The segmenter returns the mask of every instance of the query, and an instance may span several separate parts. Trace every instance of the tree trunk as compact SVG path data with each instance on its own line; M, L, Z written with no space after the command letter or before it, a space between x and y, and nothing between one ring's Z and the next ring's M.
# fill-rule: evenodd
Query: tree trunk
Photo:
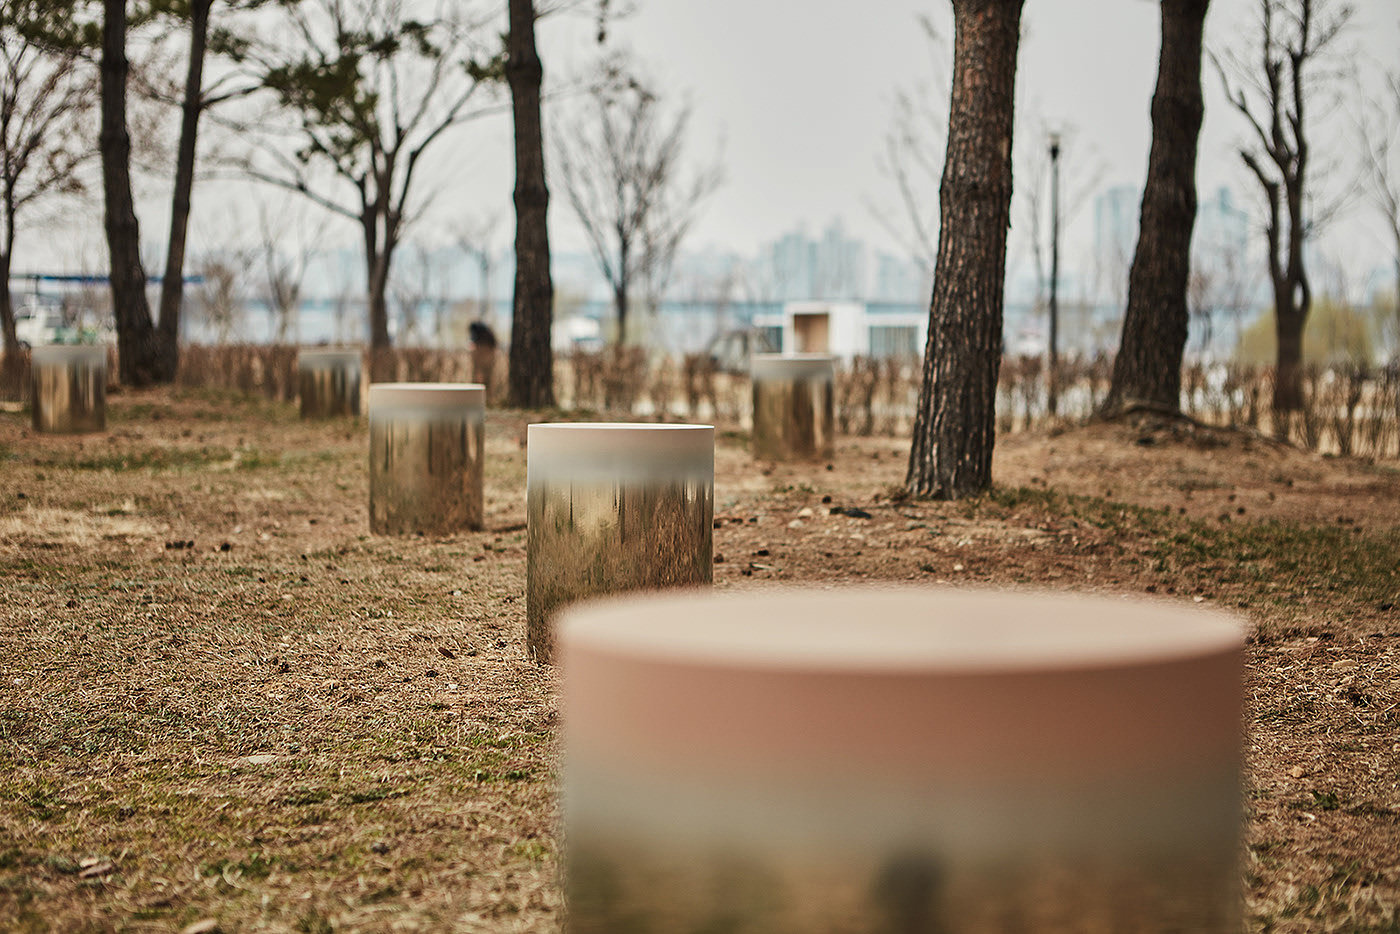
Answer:
M361 223L366 275L366 297L371 351L387 350L391 345L388 327L387 285L390 243L380 244L378 219L380 215L380 206L373 203L364 203L359 219Z
M3 333L3 351L8 359L19 351L19 343L17 335L16 324L12 295L8 286L8 279L10 267L10 257L8 253L0 257L0 275L5 276L5 284L0 287L0 329Z
M1208 0L1162 0L1159 72L1151 110L1153 134L1148 171L1141 208L1139 238L1129 276L1128 299L1119 350L1114 364L1110 389L1102 411L1110 414L1139 403L1179 412L1182 358L1188 334L1189 314L1187 292L1190 269L1190 243L1197 210L1195 175L1198 141L1204 109L1201 89L1202 35Z
M370 330L370 345L372 350L385 350L390 348L391 342L388 325L387 285L388 281L389 247L387 242L382 249L372 256L367 257L368 275L368 307Z
M13 211L7 210L3 249L0 253L0 333L3 337L3 350L7 367L13 362L19 350L15 315L12 294L9 287L14 240Z
M509 405L536 408L554 405L551 337L553 292L547 223L548 191L546 184L540 106L543 69L535 44L533 0L509 0L508 60L505 71L512 95L516 166L514 201L516 213L516 262L511 340L509 354Z
M1303 333L1307 316L1294 307L1291 295L1276 287L1276 296L1285 296L1276 302L1275 324L1277 347L1273 408L1276 433L1286 438L1286 428L1292 413L1303 408L1303 374L1302 361Z
M1015 71L1023 0L954 0L955 45L947 152L940 190L940 231L922 383L906 483L912 495L954 499L974 495L990 486L995 427L995 397L1002 339L1005 260L1012 188L1012 139Z
M5 249L0 254L0 328L3 332L3 357L0 361L0 398L21 399L25 392L22 379L20 353L12 296L9 286L9 277L13 252L13 229L7 232Z
M617 227L619 250L616 279L614 283L614 299L618 325L617 338L617 347L626 346L628 317L629 313L628 293L632 272L630 265L630 244L628 236L623 225L619 223Z
M622 347L626 345L627 335L627 326L629 311L629 305L626 285L621 285L614 289L614 298L616 309L618 326L617 341L617 346Z
M1288 262L1281 275L1274 277L1273 288L1275 299L1275 322L1277 349L1272 407L1276 433L1285 438L1292 414L1303 408L1303 335L1311 305L1310 285L1303 263L1303 234L1301 216L1290 219ZM1290 204L1290 214L1294 213Z
M1311 290L1304 263L1304 230L1301 214L1302 188L1301 161L1298 176L1287 192L1289 220L1287 263L1281 275L1274 277L1275 315L1277 350L1272 408L1276 433L1285 438L1292 415L1303 407L1303 335L1311 305Z
M146 277L141 261L139 225L134 209L130 178L130 139L126 124L126 89L128 65L125 55L126 24L125 0L104 0L103 48L101 62L101 126L99 143L103 172L106 234L110 257L109 279L112 293L118 341L119 378L123 384L140 387L160 381L161 374L159 347L145 291Z
M190 7L191 23L191 42L182 110L182 122L178 148L168 248L161 290L158 323L161 379L167 382L174 380L178 365L179 323L182 303L185 253L193 183L198 123L202 108L202 72L205 55L211 0L193 0Z

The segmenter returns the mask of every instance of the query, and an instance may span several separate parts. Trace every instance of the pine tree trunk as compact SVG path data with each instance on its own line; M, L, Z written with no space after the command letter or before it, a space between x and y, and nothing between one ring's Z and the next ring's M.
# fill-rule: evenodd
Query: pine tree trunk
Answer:
M130 179L130 139L126 124L126 89L128 65L125 55L126 24L124 0L104 0L103 48L101 62L101 126L99 143L103 172L106 233L110 257L109 279L112 293L118 341L119 379L128 386L147 386L160 380L160 350L145 291L146 277L141 261L139 225L135 214Z
M181 131L178 146L169 240L160 298L158 325L160 345L160 376L163 382L173 382L178 366L179 323L182 303L185 254L193 185L198 123L202 108L202 72L205 55L211 0L195 0L190 4L191 42L183 102Z
M511 339L509 353L509 405L536 408L554 405L551 337L553 292L547 222L548 190L546 185L540 107L543 68L535 46L535 13L532 0L509 0L508 60L505 71L512 95L516 167L514 198L516 214L516 262Z
M1197 210L1195 171L1199 135L1204 110L1201 85L1202 35L1208 0L1161 0L1161 46L1157 84L1151 108L1153 136L1141 209L1139 237L1129 276L1128 299L1119 351L1115 360L1110 389L1102 411L1110 414L1140 403L1177 413L1180 406L1181 365L1189 327L1187 292L1190 269L1190 243Z
M1012 188L1012 139L1015 76L1022 0L953 0L955 23L954 63L947 152L940 190L940 233L921 391L906 483L912 495L954 499L976 494L990 486L995 427L995 396L1002 342L1005 255Z

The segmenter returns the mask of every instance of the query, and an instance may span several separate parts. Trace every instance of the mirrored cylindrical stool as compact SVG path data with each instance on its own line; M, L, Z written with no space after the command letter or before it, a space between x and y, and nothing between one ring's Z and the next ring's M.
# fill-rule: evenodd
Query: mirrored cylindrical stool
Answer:
M1240 926L1242 627L1228 616L1193 607L1113 598L925 589L852 589L624 598L569 608L558 620L564 706L564 825L570 929L577 934L622 930L811 932L1234 932Z
M373 383L369 388L370 482L370 530L376 534L412 534L445 535L483 527L484 387L478 384Z
M31 389L32 423L36 431L48 433L78 433L104 431L105 427L105 403L107 372L107 350L105 346L85 345L42 345L31 350Z
M316 419L343 416L358 416L361 412L362 355L358 349L302 349L298 355L298 380L301 418Z
M753 419L751 438L753 456L759 459L780 461L830 458L834 451L834 358L828 355L814 354L795 355L757 354L751 360Z
M554 649L553 616L561 605L585 598L629 590L708 585L712 580L714 434L712 426L614 423L530 424L527 439L527 639L530 656L538 662L551 663Z

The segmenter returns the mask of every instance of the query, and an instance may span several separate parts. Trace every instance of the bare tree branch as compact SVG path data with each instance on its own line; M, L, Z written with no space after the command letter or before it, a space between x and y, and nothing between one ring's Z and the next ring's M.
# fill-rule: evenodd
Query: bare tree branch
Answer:
M303 194L321 207L359 223L366 259L366 283L372 345L379 347L389 344L387 294L394 252L414 219L428 207L414 186L423 157L458 125L503 110L504 104L470 105L495 89L502 57L484 17L468 23L459 4L424 0L280 0L287 28L299 41L291 45L265 42L248 55L283 113L293 116L293 127L257 126L260 141L247 156L248 176ZM319 166L340 179L339 192L314 191L307 181L307 166Z
M18 30L12 32L8 24L0 24L0 149L0 332L8 358L19 348L15 317L9 290L9 273L22 214L36 202L56 195L75 194L84 189L81 167L96 155L91 146L97 93L96 74L76 52L53 49L28 41Z
M589 96L590 120L581 116L557 127L554 160L567 199L583 229L599 267L611 287L618 320L618 341L625 342L629 305L634 289L640 284L644 298L655 304L667 287L677 250L696 218L699 207L723 180L719 159L686 177L682 165L685 135L691 111L687 105L671 116L664 113L658 96L634 77L626 60L613 58L604 65L609 80L597 82Z
M1348 5L1327 0L1258 0L1260 13L1256 65L1247 69L1239 55L1231 55L1228 64L1211 55L1233 107L1245 117L1256 141L1240 150L1242 161L1260 185L1269 211L1265 229L1279 343L1273 405L1277 431L1287 432L1290 414L1302 406L1302 333L1312 305L1312 290L1306 267L1304 244L1335 211L1340 201L1318 208L1309 173L1311 154L1307 103L1322 85L1311 70L1318 61L1326 59L1353 12ZM1252 73L1256 81L1243 80Z

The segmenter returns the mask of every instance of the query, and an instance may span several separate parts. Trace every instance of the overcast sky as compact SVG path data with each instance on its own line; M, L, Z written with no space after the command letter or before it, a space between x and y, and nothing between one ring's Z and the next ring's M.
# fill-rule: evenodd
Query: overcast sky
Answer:
M888 241L865 207L867 200L894 202L876 166L896 87L916 87L932 73L929 42L915 23L925 13L947 29L951 49L951 12L947 2L812 0L710 0L699 2L651 2L617 31L677 94L689 91L695 104L698 150L703 136L725 137L729 182L711 201L695 239L749 247L804 219L815 229L837 214L874 242ZM1159 39L1158 6L1148 0L1028 0L1017 77L1019 110L1051 124L1075 128L1075 137L1065 156L1102 167L1102 185L1142 185L1150 142L1150 100L1155 82ZM1235 148L1243 137L1240 116L1225 103L1216 74L1208 65L1203 75L1208 103L1199 156L1198 185L1202 193L1228 183L1243 197L1254 197ZM1373 59L1400 68L1400 1L1361 0L1345 43L1361 53L1354 60ZM1249 37L1257 0L1215 0L1207 27L1207 46L1222 50ZM1379 253L1374 224L1359 211L1339 224ZM1073 232L1083 241L1091 236L1092 209L1085 207ZM1319 131L1314 143L1324 150L1331 141Z
M697 158L711 157L722 140L727 182L708 202L688 247L711 245L746 253L804 222L815 233L836 217L877 248L896 250L896 243L874 220L867 204L896 202L876 165L898 88L916 88L934 76L934 50L916 20L925 13L952 33L947 0L874 0L639 0L641 9L613 29L613 41L631 50L664 96L694 104L690 149ZM1148 0L1028 0L1017 80L1019 112L1075 131L1064 160L1067 179L1098 166L1100 186L1142 184L1150 138L1149 110L1159 43L1157 4ZM434 205L418 235L441 239L463 217L498 216L498 246L510 244L512 165L509 122L502 118L468 127L432 161ZM1197 181L1203 193L1227 183L1245 200L1256 196L1235 152L1243 125L1220 95L1219 80L1206 66L1207 109ZM1345 41L1364 70L1379 61L1400 68L1400 1L1362 0ZM19 250L19 264L102 265L101 227L88 211L66 230L49 231ZM207 185L196 193L195 248L206 249L253 223L248 193ZM595 51L586 17L543 21L540 37L551 77L578 71ZM1332 248L1360 267L1380 263L1385 255L1378 227L1360 207L1335 225ZM1214 0L1207 30L1208 46L1221 49L1245 41L1257 0ZM168 207L159 181L145 183L142 216L144 239L160 242ZM556 190L550 225L559 248L583 248L564 200ZM1092 234L1092 208L1087 204L1067 232L1067 263L1087 250ZM322 241L350 246L357 241L349 226L339 221L320 230ZM1347 139L1338 120L1329 133L1314 134L1321 148ZM1332 145L1332 158L1346 160L1351 153ZM278 211L289 211L287 196L277 195ZM1042 135L1022 121L1018 133Z

